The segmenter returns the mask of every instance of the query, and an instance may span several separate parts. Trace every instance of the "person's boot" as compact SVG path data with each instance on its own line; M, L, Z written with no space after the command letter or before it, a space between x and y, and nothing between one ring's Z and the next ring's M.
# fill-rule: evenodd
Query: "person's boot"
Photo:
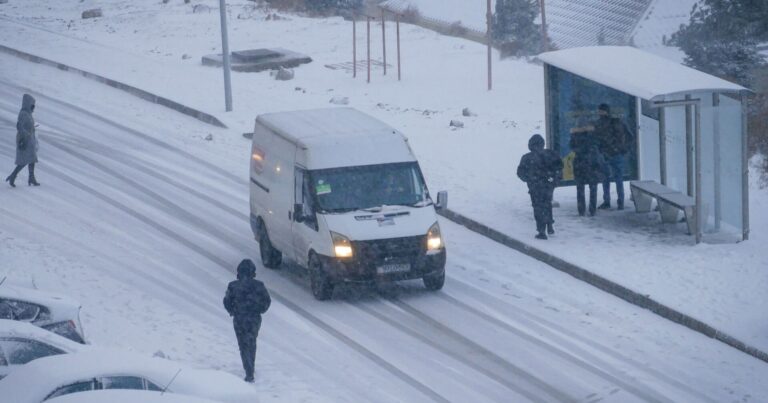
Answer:
M555 232L554 228L552 223L548 223L547 226L547 232L549 235L553 235Z
M34 164L30 164L29 167L29 171L28 186L40 186L40 183L37 182L34 173Z
M9 182L9 183L11 187L15 187L15 181L18 174L24 166L17 166L13 171L4 181Z
M610 202L606 201L604 201L599 207L598 205L598 209L610 209Z
M546 234L542 231L535 236L536 239L547 240L548 238Z
M624 201L622 200L617 200L617 209L620 210L624 210Z

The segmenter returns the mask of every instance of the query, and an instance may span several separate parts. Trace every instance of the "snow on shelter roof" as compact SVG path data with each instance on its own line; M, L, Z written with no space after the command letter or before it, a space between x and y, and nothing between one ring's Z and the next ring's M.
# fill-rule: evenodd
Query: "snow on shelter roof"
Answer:
M733 92L750 91L744 87L629 46L596 46L567 49L543 53L537 57L543 62L604 85L647 100L660 101L666 97L696 92Z
M319 169L416 161L403 134L383 122L353 108L323 108L319 109L293 111L263 114L258 116L256 121L272 130L285 139L307 150L307 169Z

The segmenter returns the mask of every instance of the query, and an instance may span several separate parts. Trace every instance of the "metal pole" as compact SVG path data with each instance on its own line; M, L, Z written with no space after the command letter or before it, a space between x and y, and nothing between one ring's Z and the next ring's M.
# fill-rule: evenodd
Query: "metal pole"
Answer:
M370 83L371 73L371 67L370 46L370 25L371 17L366 16L367 22L367 82Z
M488 91L492 90L492 21L491 4L491 0L487 0L487 56L488 78Z
M667 165L666 156L667 158L666 143L667 140L666 135L666 118L665 113L666 109L663 107L659 109L659 141L660 163L660 180L662 185L667 185Z
M693 156L694 152L693 145L692 115L691 110L692 107L689 103L685 108L686 152L687 190L687 195L693 197L694 195L694 160ZM686 101L690 101L692 96L686 95L685 97Z
M226 7L225 0L220 0L221 37L222 38L223 58L224 81L225 89L225 108L227 112L232 111L232 98L231 87L230 68L231 68L229 47L228 42L226 14Z
M545 0L540 0L541 23L542 33L542 51L544 52L548 51L548 43L546 23Z
M747 117L748 100L746 91L741 92L742 133L742 216L743 240L748 240L749 238L750 227L749 220L749 186L748 149L748 115Z
M356 16L353 16L352 20L353 24L353 74L353 78L356 78L357 67L356 52Z
M386 24L385 17L385 12L383 8L381 13L382 29L382 39L383 61L383 75L386 76L387 63L386 58L386 45L385 22Z
M397 61L398 77L398 81L402 80L401 79L401 67L400 46L400 16L396 14L396 23L397 45Z
M695 193L696 215L695 219L696 241L697 244L701 242L702 236L703 212L702 194L701 183L702 185L701 158L702 153L701 146L701 103L693 105L695 117L695 168Z
M713 93L712 99L713 113L713 143L714 165L714 211L715 229L719 231L721 227L722 213L721 188L721 169L720 146L721 141L720 134L720 111L719 107L720 103L720 97L718 93Z

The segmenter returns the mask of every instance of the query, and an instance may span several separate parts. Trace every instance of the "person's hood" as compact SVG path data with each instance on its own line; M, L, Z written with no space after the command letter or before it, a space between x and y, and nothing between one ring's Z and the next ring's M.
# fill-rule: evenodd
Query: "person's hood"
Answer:
M35 100L32 96L28 94L24 94L23 96L22 103L22 111L32 112L32 108L35 104Z
M534 134L530 139L528 143L528 147L530 151L534 152L535 151L540 151L544 149L544 146L545 142L542 136L538 134Z
M253 278L255 275L256 268L253 262L249 259L245 259L240 262L237 268L237 278L240 280L249 278Z

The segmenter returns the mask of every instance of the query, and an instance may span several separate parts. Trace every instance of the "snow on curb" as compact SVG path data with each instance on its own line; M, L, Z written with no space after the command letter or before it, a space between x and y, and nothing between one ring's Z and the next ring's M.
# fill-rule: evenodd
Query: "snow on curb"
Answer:
M470 230L540 261L552 267L637 306L647 309L658 315L695 331L722 342L743 352L768 363L768 353L747 344L726 333L690 316L658 302L647 295L643 295L599 275L498 231L488 226L449 209L438 210L439 215Z
M100 75L76 68L71 66L5 46L0 44L0 51L4 52L28 61L57 68L61 70L79 74L86 78L94 80L112 87L121 90L145 100L174 110L181 113L192 117L205 123L222 128L227 128L227 126L214 116L190 107L184 105L169 99L138 88L133 86L110 79Z

